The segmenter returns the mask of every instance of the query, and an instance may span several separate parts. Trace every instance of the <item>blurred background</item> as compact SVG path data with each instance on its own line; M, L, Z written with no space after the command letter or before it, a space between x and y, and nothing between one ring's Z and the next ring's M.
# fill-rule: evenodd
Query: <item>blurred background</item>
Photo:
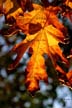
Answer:
M25 75L24 69L25 71L26 65L31 55L27 53L29 52L27 50L25 54L24 54L22 59L20 61L19 66L15 69L11 71L7 70L8 65L13 62L13 61L16 56L17 55L12 55L12 57L9 53L11 49L15 44L21 42L25 37L25 33L24 35L21 31L20 33L16 34L13 36L9 38L5 37L0 34L0 108L72 108L72 90L66 86L58 84L60 83L58 82L54 82L53 78L50 77L50 75L48 79L49 83L47 86L43 81L41 81L39 82L40 88L40 90L33 95L30 94L27 90L24 84ZM5 25L5 17L4 15L0 15L0 31L3 27L6 31L7 25ZM72 26L68 19L67 21L66 19L66 24L71 28ZM54 73L55 71L50 61L51 71L52 72ZM55 80L55 75L54 78Z

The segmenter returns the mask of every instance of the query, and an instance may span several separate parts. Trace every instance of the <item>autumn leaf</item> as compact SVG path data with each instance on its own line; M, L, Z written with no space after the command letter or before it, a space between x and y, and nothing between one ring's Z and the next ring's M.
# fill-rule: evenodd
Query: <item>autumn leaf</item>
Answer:
M14 18L19 16L19 14L23 14L23 12L27 11L25 10L31 11L33 8L31 0L4 0L3 2L3 6L4 14L6 14L6 18L9 19L12 15Z
M64 4L67 6L69 6L72 10L72 0L66 0Z
M6 19L9 19L12 15L14 17L18 17L18 15L23 13L22 7L21 9L20 7L16 0L5 0L1 3L3 3L3 8L5 16L6 14Z
M28 90L29 91L32 93L37 90L39 89L39 82L40 80L44 80L47 84L48 80L48 76L46 72L45 60L44 59L43 55L46 54L50 57L54 66L56 70L65 75L66 74L63 70L57 63L58 60L60 60L66 64L67 66L68 64L68 60L63 56L62 51L58 45L59 42L63 42L63 41L65 37L65 33L63 33L64 29L66 32L66 29L58 19L55 12L54 8L50 6L50 7L45 8L39 5L35 5L34 3L34 10L30 12L25 12L23 16L16 17L16 25L27 35L25 39L20 43L15 45L11 51L17 53L17 56L14 62L10 65L8 69L11 70L15 68L18 64L21 58L27 49L30 48L33 50L32 55L27 65L25 79L25 83ZM56 9L57 11L57 8Z
M10 0L5 0L5 2L3 2L3 6L6 14L7 13L8 13L11 8L12 10L13 6L13 2Z
M21 8L18 8L17 10L7 15L7 20L11 18L13 15L14 20L15 19L21 14L23 14L23 12Z

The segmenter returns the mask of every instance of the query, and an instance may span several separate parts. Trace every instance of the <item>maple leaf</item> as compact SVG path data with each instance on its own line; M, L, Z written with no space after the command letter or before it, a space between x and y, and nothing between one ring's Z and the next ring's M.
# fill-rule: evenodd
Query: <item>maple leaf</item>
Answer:
M30 12L26 12L25 11L24 16L20 16L16 18L16 24L23 32L27 34L26 38L20 43L15 45L12 50L13 52L17 53L17 56L14 62L10 65L8 69L11 70L15 68L18 64L21 58L25 52L28 48L32 48L33 52L32 51L32 55L27 65L26 71L25 82L26 85L28 90L31 92L33 92L39 89L39 80L44 80L47 84L48 80L48 76L46 72L45 60L44 59L43 55L46 53L51 59L56 70L57 70L63 74L65 75L65 73L61 67L57 64L57 61L60 59L68 65L68 60L63 56L62 51L58 45L58 43L63 41L64 40L64 36L63 32L64 30L66 31L65 27L62 24L58 19L55 12L55 8L52 7L52 6L45 8L39 5L33 4L34 10ZM59 7L56 7L56 11L57 9Z

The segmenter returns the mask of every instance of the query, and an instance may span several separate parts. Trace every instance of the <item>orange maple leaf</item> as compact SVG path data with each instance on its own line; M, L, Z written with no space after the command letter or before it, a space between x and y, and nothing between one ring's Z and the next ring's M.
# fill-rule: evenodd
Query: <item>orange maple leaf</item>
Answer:
M11 70L15 68L18 64L21 58L25 52L28 48L32 48L33 52L32 51L32 55L27 65L26 72L25 85L26 83L27 89L31 92L33 92L39 89L39 80L44 80L47 84L48 80L48 76L46 72L46 70L45 61L43 56L45 53L51 58L55 68L57 70L64 74L66 73L62 70L62 69L57 63L60 57L60 59L67 64L68 64L68 62L66 58L62 55L62 51L58 45L59 42L63 42L64 38L64 32L63 34L64 29L66 31L65 27L63 26L61 22L59 22L58 18L57 18L55 10L58 10L58 7L54 8L51 6L45 8L39 5L33 4L34 10L30 12L26 12L25 11L24 16L20 16L16 18L16 23L19 28L25 33L27 34L26 38L20 43L15 45L12 50L13 52L17 53L17 56L14 62L10 65L8 69Z

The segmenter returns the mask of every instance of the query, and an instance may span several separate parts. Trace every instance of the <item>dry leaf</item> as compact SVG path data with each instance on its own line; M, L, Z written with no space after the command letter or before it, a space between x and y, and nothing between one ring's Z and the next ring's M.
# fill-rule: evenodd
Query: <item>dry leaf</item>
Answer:
M68 62L66 58L62 55L62 51L58 45L59 42L63 42L65 33L63 33L64 29L66 31L65 27L62 24L58 19L55 12L54 8L50 6L50 7L45 8L39 5L36 5L36 8L35 5L34 3L34 9L33 11L24 13L24 16L22 16L16 17L16 23L19 28L25 33L27 34L26 39L24 40L20 43L14 46L12 50L13 52L17 53L17 57L13 63L13 64L10 65L8 69L12 70L13 69L18 65L19 61L23 55L27 48L32 48L32 51L33 49L32 55L27 65L26 72L25 84L26 84L28 90L33 93L35 91L39 89L39 80L44 80L47 84L48 76L46 72L45 61L43 55L44 54L46 53L51 59L56 70L57 70L63 74L65 75L65 73L61 67L59 67L58 63L57 65L57 61L60 59L68 65ZM57 8L56 9L57 11Z

